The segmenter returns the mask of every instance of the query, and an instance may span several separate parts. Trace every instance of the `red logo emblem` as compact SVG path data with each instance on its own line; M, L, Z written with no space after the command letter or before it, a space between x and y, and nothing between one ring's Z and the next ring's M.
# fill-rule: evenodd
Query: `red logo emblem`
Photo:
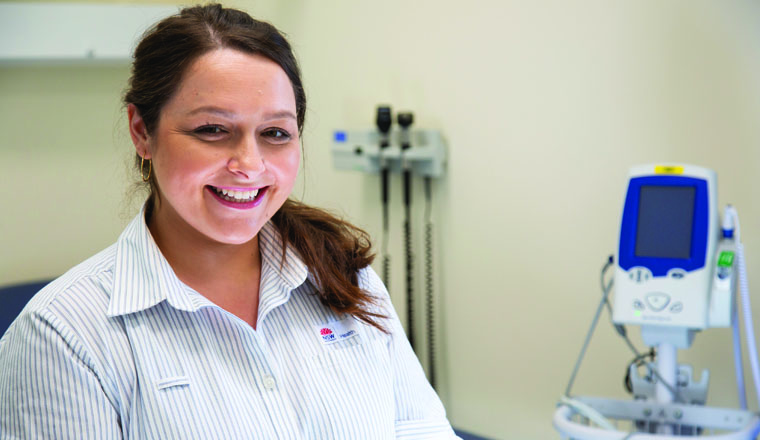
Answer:
M321 335L325 336L334 333L328 328L322 328L320 331Z

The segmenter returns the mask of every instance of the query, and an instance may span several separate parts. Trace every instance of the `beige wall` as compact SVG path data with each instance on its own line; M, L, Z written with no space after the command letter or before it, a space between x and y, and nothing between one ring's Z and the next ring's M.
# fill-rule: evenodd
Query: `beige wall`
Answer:
M378 102L415 111L417 126L442 130L449 144L448 175L435 183L436 262L440 317L438 362L444 376L441 392L454 425L495 438L556 438L550 423L555 401L562 392L599 297L598 271L607 255L614 252L626 171L631 165L657 161L678 161L711 167L719 173L721 203L735 203L742 217L751 281L760 270L760 210L756 180L760 167L760 25L760 6L753 2L670 1L399 1L300 0L259 2L239 1L233 3L277 24L289 34L301 61L310 102L305 138L306 174L295 195L341 213L379 238L378 177L333 170L329 149L333 129L370 127ZM3 283L56 275L114 241L135 207L124 199L130 147L118 101L128 73L126 68L0 68L0 181L5 189L0 194L0 279ZM574 389L576 393L624 397L621 382L630 354L603 319ZM713 330L697 336L693 349L680 357L712 372L710 403L735 407L729 331ZM402 268L400 187L395 186L392 220L394 268L391 292L400 314L404 315Z

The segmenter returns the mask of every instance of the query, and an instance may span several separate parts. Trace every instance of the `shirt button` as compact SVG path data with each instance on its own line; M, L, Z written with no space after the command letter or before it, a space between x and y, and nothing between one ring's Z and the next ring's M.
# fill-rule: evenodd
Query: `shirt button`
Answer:
M265 375L263 380L263 384L265 388L270 390L274 388L276 383L275 379L270 375Z

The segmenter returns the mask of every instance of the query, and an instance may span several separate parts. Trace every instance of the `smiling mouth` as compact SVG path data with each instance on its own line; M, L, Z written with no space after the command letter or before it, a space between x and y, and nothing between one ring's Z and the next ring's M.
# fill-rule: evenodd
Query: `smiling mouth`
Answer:
M256 200L256 197L266 189L266 187L247 191L244 191L218 188L210 185L208 186L219 198L232 203L250 203Z

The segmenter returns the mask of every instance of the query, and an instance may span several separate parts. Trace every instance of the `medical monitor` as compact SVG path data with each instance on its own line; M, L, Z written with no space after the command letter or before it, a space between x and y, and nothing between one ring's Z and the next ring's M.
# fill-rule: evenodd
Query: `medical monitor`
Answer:
M716 196L716 177L713 171L689 165L669 166L646 165L632 168L629 175L621 222L615 279L614 321L620 323L702 329L706 327L711 283L712 261L718 236L718 220Z

